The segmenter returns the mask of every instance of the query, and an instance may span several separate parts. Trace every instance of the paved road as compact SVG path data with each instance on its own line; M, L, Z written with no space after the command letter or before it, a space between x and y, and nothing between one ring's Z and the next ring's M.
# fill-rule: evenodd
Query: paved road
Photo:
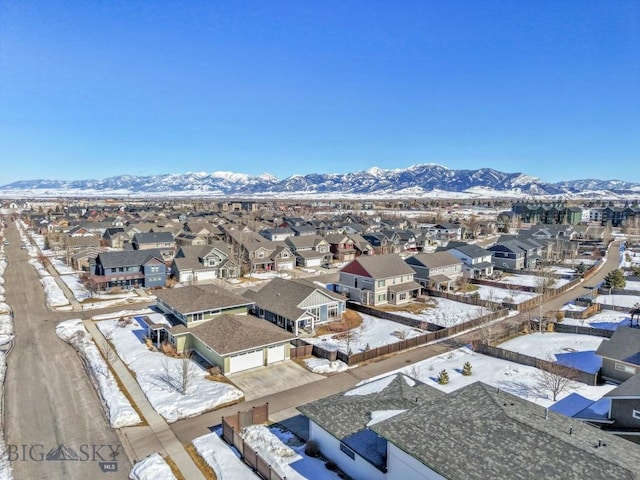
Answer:
M131 467L115 431L110 428L95 390L75 350L60 340L55 333L55 323L63 319L80 317L77 313L50 312L46 307L43 289L34 268L28 264L26 251L20 249L20 239L13 223L9 222L5 232L10 244L6 249L8 253L8 264L5 274L6 301L13 309L16 338L8 362L5 385L5 434L15 479L127 479ZM43 456L62 444L77 452L81 460L51 461L43 460ZM111 459L110 450L120 452L116 458L118 471L103 474L97 462Z
M197 437L210 432L210 428L220 424L223 416L234 414L239 411L248 410L252 407L269 403L270 417L284 417L288 414L294 415L296 406L343 391L354 386L359 382L441 354L466 344L478 337L474 331L455 338L403 352L379 361L372 363L310 383L246 402L203 414L197 417L182 420L172 424L172 429L181 441L187 444ZM587 287L593 287L602 281L608 272L619 267L619 241L611 245L606 262L594 276L577 287L556 298L545 302L543 311L555 310L584 293ZM517 316L503 320L503 327L519 322Z

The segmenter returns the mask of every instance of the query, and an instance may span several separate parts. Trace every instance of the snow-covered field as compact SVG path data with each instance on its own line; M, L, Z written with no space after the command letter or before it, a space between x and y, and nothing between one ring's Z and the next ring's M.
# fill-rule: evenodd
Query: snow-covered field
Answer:
M555 361L558 354L562 354L587 351L595 351L604 339L601 337L588 335L546 332L546 333L535 332L526 335L522 335L507 341L498 346L503 349L520 353L545 360Z
M546 407L551 406L554 402L551 392L541 389L537 369L507 361L476 353L466 347L462 347L451 352L437 356L380 376L375 378L380 378L391 373L402 372L445 392L451 392L476 381L480 381ZM615 387L615 385L591 386L575 382L565 391L558 395L559 400L570 394L576 392L583 396L596 401ZM438 373L442 370L447 370L450 380L448 384L440 385L437 381ZM468 376L462 375L462 367L467 360L472 365L472 375Z
M120 358L135 372L137 381L153 408L169 422L197 415L203 412L240 399L244 395L240 390L229 384L205 379L207 372L194 362L190 362L188 376L189 380L185 395L181 393L183 385L182 378L182 360L168 357L162 353L148 350L143 341L146 331L136 320L123 327L119 327L116 319L100 321L97 325L100 330L114 345Z
M130 480L175 480L176 478L166 462L157 452L134 464L129 476Z
M507 299L509 303L519 304L537 297L537 293L529 292L523 292L506 288L500 288L483 285L474 285L479 288L473 292L479 293L481 299L499 303Z
M498 280L498 282L507 285L518 285L532 287L536 288L540 286L541 282L550 282L549 284L550 288L558 288L570 281L566 279L546 278L534 275L514 275L510 274L504 276Z
M431 323L445 327L450 327L471 320L491 312L485 307L471 305L442 298L433 297L429 300L435 303L435 307L426 308L419 314L402 311L394 311L393 313L399 315Z
M141 423L141 419L126 397L120 390L115 379L103 357L79 318L59 323L56 328L56 333L60 338L74 347L82 357L93 384L97 390L110 421L111 428L120 428L126 426L132 426Z
M316 344L327 350L339 350L347 354L350 349L352 353L357 353L367 350L367 344L370 349L379 347L388 344L397 342L402 339L393 332L399 332L400 336L405 335L405 338L412 338L425 332L422 330L399 324L395 322L370 316L371 315L361 314L363 320L362 324L349 332L353 332L351 337L348 341L346 337L338 338L332 338L337 334L328 334L310 338L304 338L309 343Z

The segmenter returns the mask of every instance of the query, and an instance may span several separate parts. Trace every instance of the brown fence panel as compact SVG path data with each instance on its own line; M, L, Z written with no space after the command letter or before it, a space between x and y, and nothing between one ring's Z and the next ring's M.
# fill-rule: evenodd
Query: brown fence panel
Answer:
M257 406L253 407L251 412L253 417L252 424L263 424L268 422L269 410L269 406L268 402L261 406Z
M242 438L237 430L234 430L233 435L233 445L235 446L239 453L241 457L243 457L245 452L244 451L244 442Z
M335 361L338 357L338 350L327 350L317 345L313 345L312 352L313 356L326 359L330 361Z
M255 470L257 469L258 459L258 455L247 443L243 441L243 460L250 466Z
M555 323L554 326L554 330L559 333L571 333L589 335L602 337L607 338L611 338L614 332L613 330L594 328L582 326L574 325L570 325L562 323Z
M228 423L226 418L224 417L223 416L222 421L223 439L229 444L233 444L234 439L233 438L234 428Z

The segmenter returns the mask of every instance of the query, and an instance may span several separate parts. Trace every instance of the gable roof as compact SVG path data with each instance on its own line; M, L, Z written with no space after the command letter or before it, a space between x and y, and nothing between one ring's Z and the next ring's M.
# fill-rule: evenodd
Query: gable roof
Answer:
M298 307L302 302L316 291L327 297L327 302L338 300L339 301L345 301L345 298L329 290L321 289L303 280L288 280L280 278L274 278L265 285L258 291L249 290L243 294L244 297L256 303L259 307L291 320L295 320L301 317L306 311Z
M172 333L178 334L188 332L196 336L220 355L224 355L256 348L272 344L281 343L293 339L294 335L268 321L249 315L231 315L225 314L217 317L208 322L189 328L179 325L171 329Z
M430 268L435 268L461 264L461 260L456 257L447 251L438 251L440 252L426 253L419 253L406 259L405 262L411 265L421 265Z
M221 308L229 308L237 306L250 306L253 302L243 297L216 285L204 284L203 285L187 286L179 288L163 289L154 292L157 298L170 306L179 313L184 314L206 311Z
M637 374L631 377L624 382L620 385L611 391L604 395L604 397L613 398L628 397L640 398L640 375Z
M640 478L640 447L582 422L545 409L538 405L479 382L470 385L372 426L372 430L446 478L465 480L538 479L561 480L591 478L624 479Z
M136 233L133 238L133 242L140 244L153 243L151 244L160 243L174 243L174 238L172 233L167 231L159 231L161 232L153 231L155 232Z
M415 271L405 263L399 255L393 253L375 256L362 256L358 257L341 269L341 272L373 278L387 278L402 275L414 275Z
M467 244L463 245L459 245L454 247L454 249L472 258L476 258L489 255L491 254L491 252L474 244Z
M159 250L155 249L149 249L147 250L135 250L115 251L103 252L99 253L96 259L97 262L101 263L104 268L110 268L124 266L138 266L143 265L155 259L160 262L164 263L163 257Z
M624 326L620 326L615 331L609 340L603 340L596 351L596 355L612 359L640 365L640 329Z

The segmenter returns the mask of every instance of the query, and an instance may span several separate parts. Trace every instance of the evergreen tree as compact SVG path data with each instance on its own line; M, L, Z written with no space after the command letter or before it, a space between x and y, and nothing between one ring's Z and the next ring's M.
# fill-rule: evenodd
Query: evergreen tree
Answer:
M619 270L614 270L608 273L604 281L604 285L608 288L612 288L623 289L626 285L626 280L624 274L622 270L618 269Z
M469 361L468 361L464 363L462 371L462 375L466 376L470 376L472 373L472 367Z
M438 383L442 385L448 384L449 382L449 376L447 371L446 370L442 370L439 374L437 378Z

